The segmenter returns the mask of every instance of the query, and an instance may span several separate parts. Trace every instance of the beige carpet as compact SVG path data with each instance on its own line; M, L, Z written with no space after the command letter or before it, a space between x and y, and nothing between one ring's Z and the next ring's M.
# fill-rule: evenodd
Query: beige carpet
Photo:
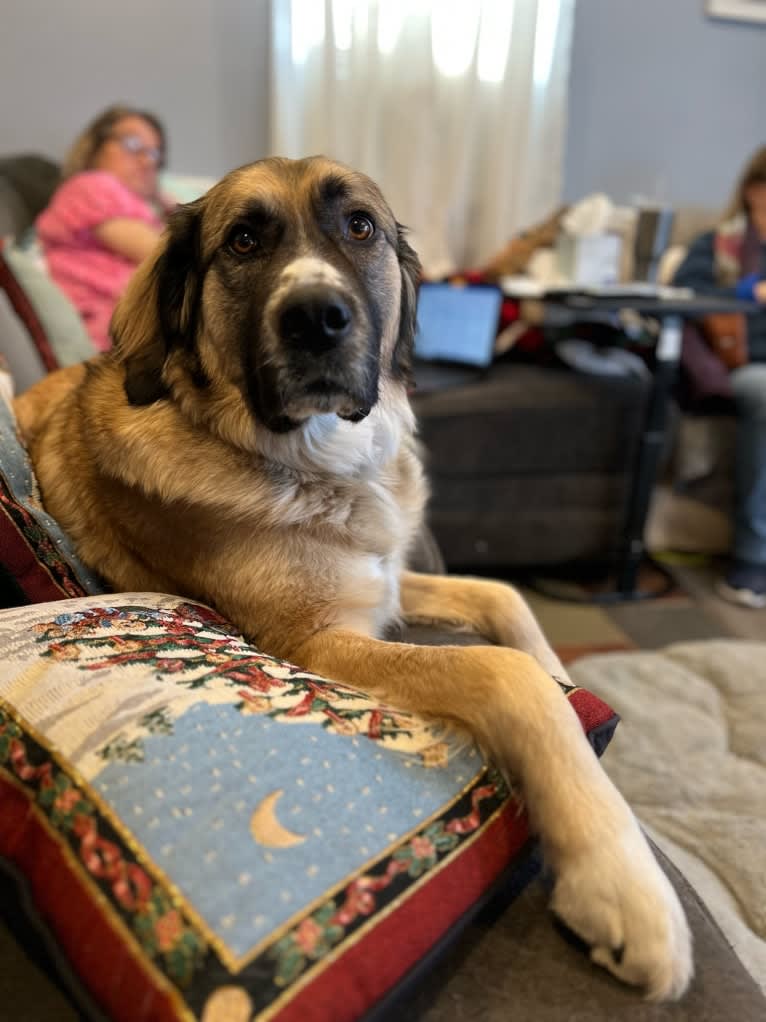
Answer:
M604 766L659 845L666 851L707 903L743 963L766 992L766 642L714 639L706 641L677 643L655 651L620 652L582 657L568 667L574 680L604 698L621 714L622 722L604 757Z

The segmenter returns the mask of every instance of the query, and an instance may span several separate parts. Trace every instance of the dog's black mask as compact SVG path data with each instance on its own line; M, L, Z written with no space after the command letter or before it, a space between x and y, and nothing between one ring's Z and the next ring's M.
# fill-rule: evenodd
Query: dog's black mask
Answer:
M275 432L289 432L312 414L331 412L352 423L364 419L377 402L381 371L400 381L410 380L419 262L374 185L366 179L321 161L264 161L233 173L203 198L174 212L154 263L129 290L113 320L114 345L126 368L125 390L131 404L146 405L168 396L163 370L169 355L176 352L195 387L205 390L212 382L200 356L200 344L215 344L216 359L240 388L256 419ZM264 200L259 178L260 167L296 185L301 202L284 201L288 188L277 189L274 202ZM348 209L358 203L373 211L350 219L353 232L375 218L372 238L363 242L348 239ZM242 205L241 179L252 171L257 198ZM227 217L227 181L238 196L236 215ZM395 326L397 333L382 366L382 343ZM397 277L399 297L391 308ZM217 245L208 237L218 231Z

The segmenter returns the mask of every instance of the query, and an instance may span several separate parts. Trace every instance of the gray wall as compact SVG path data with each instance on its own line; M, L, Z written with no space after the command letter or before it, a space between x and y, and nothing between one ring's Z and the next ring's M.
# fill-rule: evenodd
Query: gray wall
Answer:
M60 159L77 133L100 109L119 100L155 111L166 124L170 142L170 168L183 173L219 175L232 167L264 155L268 145L269 0L0 0L0 154L34 150Z
M705 17L703 0L577 0L571 67L569 117L565 164L565 198L570 201L599 189L621 202L638 193L674 204L717 208L724 205L743 162L756 147L766 142L766 29L762 25L726 22Z
M32 150L60 158L77 132L102 107L118 99L153 109L165 120L170 134L170 168L181 172L216 175L268 152L269 0L0 0L0 154ZM598 189L623 202L638 193L680 205L722 206L745 156L766 139L766 28L711 20L703 16L704 0L577 0L572 56L568 133L565 162L565 198L571 200Z

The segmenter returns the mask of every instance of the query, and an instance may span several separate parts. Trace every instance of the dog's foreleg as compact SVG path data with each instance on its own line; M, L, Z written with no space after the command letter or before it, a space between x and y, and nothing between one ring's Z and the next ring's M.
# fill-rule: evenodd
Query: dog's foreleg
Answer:
M496 644L510 647L532 654L547 673L569 683L567 672L548 643L530 608L519 592L510 585L496 581L474 578L421 574L407 571L401 575L401 605L404 618L408 623L423 622L443 623L448 626L466 626Z
M355 686L396 707L430 718L444 720L470 732L508 775L520 783L533 825L541 837L544 854L556 877L552 907L591 947L591 957L624 981L645 986L651 998L673 998L683 994L692 973L691 946L687 924L675 892L657 864L630 809L604 773L588 743L576 714L554 680L531 654L497 646L420 646L384 642L345 629L322 629L284 655L312 671Z

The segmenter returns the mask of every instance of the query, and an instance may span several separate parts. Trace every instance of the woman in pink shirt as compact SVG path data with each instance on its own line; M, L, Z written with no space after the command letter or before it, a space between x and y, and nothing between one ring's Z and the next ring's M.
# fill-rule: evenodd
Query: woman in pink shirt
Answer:
M154 115L116 105L97 117L75 143L63 166L63 182L35 224L50 274L78 310L97 350L107 350L111 345L109 323L115 305L137 265L152 251L163 228L169 207L158 194L158 173L164 163L166 146L164 128Z

